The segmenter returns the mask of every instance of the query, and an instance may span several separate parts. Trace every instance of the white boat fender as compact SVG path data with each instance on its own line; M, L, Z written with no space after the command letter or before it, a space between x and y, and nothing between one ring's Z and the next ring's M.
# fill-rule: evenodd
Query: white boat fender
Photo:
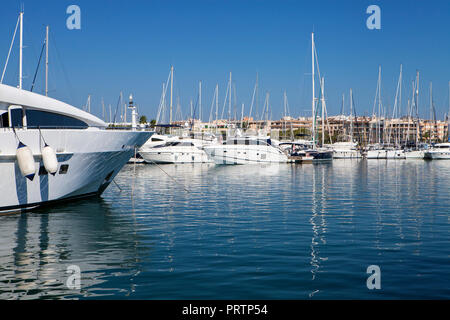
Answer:
M34 178L36 172L35 163L31 149L27 146L21 142L19 140L19 144L18 147L16 151L16 156L18 163L22 176L28 178L31 182Z
M47 172L54 176L56 174L58 167L58 162L55 151L49 145L45 144L44 148L41 150L44 166Z

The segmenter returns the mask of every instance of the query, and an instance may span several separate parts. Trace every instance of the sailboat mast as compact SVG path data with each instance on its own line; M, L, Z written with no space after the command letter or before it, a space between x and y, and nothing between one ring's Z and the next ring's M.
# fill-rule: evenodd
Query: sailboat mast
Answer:
M378 122L377 120L378 128L378 144L381 144L381 66L379 66L379 70L378 85Z
M169 124L172 124L172 120L173 104L173 66L171 66L171 72L170 81L171 79L170 88L170 115Z
M352 88L350 88L350 132L351 142L353 142L353 103Z
M49 27L47 24L46 29L46 38L45 42L46 46L46 53L45 72L45 95L48 96L48 73L49 55L48 51L49 47Z
M417 71L416 78L416 96L415 94L416 102L415 104L416 108L416 147L417 147L419 142L420 126L420 121L418 112L419 94L419 71Z
M322 76L321 83L321 105L322 113L321 117L322 127L322 146L323 148L325 138L324 134L325 128L325 108L324 89L324 79Z
M313 148L315 149L316 142L315 141L315 92L315 67L314 62L315 64L314 58L315 54L314 53L314 33L311 34L312 44L312 136Z
M201 123L202 119L202 83L203 82L199 81L199 120Z
M231 94L232 86L231 88L232 78L232 73L230 70L229 83L229 100L228 117L229 122L231 119Z
M218 114L218 84L216 84L215 97L216 107L215 114L216 122L216 126L217 128Z
M20 29L19 34L20 38L19 43L19 88L22 89L23 73L22 67L23 61L23 11L21 11L20 14Z
M432 118L432 82L430 82L430 122ZM431 145L432 138L431 140L432 133L431 126L431 122L429 126L430 127L429 136L429 141Z
M241 129L243 128L243 124L244 112L244 103L242 103L241 112Z

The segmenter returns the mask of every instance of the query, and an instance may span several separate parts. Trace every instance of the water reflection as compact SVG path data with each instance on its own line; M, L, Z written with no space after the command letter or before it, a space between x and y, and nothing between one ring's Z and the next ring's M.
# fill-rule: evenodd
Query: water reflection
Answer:
M129 220L133 217L128 215L112 215L110 205L100 198L72 202L71 206L59 205L50 209L42 209L31 213L27 213L16 216L1 217L2 221L0 229L1 240L0 261L1 265L0 274L1 281L0 290L0 299L25 299L88 296L96 295L95 291L88 290L93 286L100 287L104 276L110 270L118 267L122 268L126 266L125 274L133 274L137 273L139 263L145 252L137 250L140 239ZM68 265L78 265L82 272L82 290L71 290L67 288L66 283L68 277L67 270ZM129 283L131 291L133 283Z
M442 279L448 278L448 246L450 242L449 200L450 162L337 160L327 164L311 165L214 166L209 164L179 165L131 165L124 168L101 198L86 200L20 215L0 217L0 299L64 298L206 299L367 298L381 297L389 298L450 297L449 287ZM365 287L367 265L381 265L383 291L378 295ZM66 285L68 265L78 265L81 269L81 290L69 290Z
M328 257L321 257L320 249L321 245L326 245L326 233L327 229L325 217L326 203L326 199L325 201L327 187L325 182L326 172L329 165L323 164L325 165L320 165L314 166L314 171L312 177L312 214L309 220L312 227L313 236L311 242L311 267L312 280L315 280L319 272L320 266L322 261L326 261ZM309 298L320 291L319 290L315 289L309 294Z

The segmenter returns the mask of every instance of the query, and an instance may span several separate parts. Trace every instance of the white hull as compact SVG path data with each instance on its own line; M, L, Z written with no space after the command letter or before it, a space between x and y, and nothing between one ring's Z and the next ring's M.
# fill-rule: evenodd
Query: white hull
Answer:
M140 151L140 154L143 158L145 162L150 163L164 164L187 163L206 163L211 162L206 153L202 150L195 147L173 147L170 149L162 147L163 148L157 148L149 149L144 151Z
M17 130L17 134L20 140L32 150L35 162L36 174L32 181L22 176L16 158L17 141L11 129L0 129L1 150L0 155L0 189L2 193L0 200L0 211L20 211L27 208L32 208L46 203L88 196L102 193L127 161L133 156L135 146L141 146L150 136L153 132L115 131L94 129L78 130L65 129L61 130L42 130L42 134L48 144L56 151L58 162L58 170L55 176L47 174L43 168L41 153L41 146L39 131L34 129L22 130Z
M437 151L433 150L431 150L426 152L425 151L424 157L425 159L436 160L450 160L450 150L445 151L441 150Z
M424 151L420 150L414 150L410 151L406 151L405 154L406 159L423 159L424 157Z
M288 162L288 157L280 150L272 146L266 145L230 145L213 145L205 147L204 150L213 161L217 164L241 164L264 163L284 163Z
M404 159L406 158L404 150L369 150L367 153L366 158L369 159Z

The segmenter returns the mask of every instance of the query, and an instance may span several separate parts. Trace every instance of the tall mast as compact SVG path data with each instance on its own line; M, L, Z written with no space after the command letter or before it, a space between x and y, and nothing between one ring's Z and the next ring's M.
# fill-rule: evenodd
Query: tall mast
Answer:
M432 119L432 82L430 82L430 122ZM429 126L430 128L429 141L431 145L431 140L432 132L431 121Z
M19 88L22 89L23 72L22 68L23 58L23 11L21 11L20 14L20 29L19 36L20 34L19 47Z
M314 75L315 70L315 67L314 62L315 64L314 58L315 54L314 53L314 33L311 34L312 44L312 137L313 147L315 150L315 143L316 145L315 138L315 90L315 78L314 80L315 74Z
M284 112L283 130L284 131L283 134L285 137L286 133L286 124L287 108L287 103L286 90L284 90L283 95Z
M216 127L217 129L218 113L218 84L216 84L216 88L215 92L216 98L215 96L216 108L215 113L216 123Z
M381 66L379 66L379 70L378 85L378 122L377 120L378 128L378 144L382 143L381 142Z
M171 77L170 90L170 115L169 124L172 124L172 119L173 101L173 66L171 66L171 74L170 79Z
M418 112L419 94L419 72L417 69L416 78L416 96L415 94L416 102L415 104L416 108L416 130L416 148L417 146L419 141L420 127L420 121Z
M399 87L399 101L397 113L397 118L401 117L401 113L402 95L402 63L400 66L400 70ZM399 125L400 127L399 122L397 128L397 133L396 137L397 141L396 142L396 146L399 146L401 141L400 134Z
M45 42L46 46L46 50L45 75L45 95L48 96L48 73L49 55L48 51L49 47L48 42L49 44L49 27L47 24L46 29L46 38Z
M258 71L256 74L255 92L255 119L259 118L258 117ZM251 114L250 115L251 117Z
M202 119L202 83L203 82L199 81L199 120L201 123Z
M342 122L343 134L345 131L345 118L344 116L345 112L344 110L345 106L344 102L345 104L344 92L342 95L342 106L341 110Z
M244 112L244 103L242 103L241 112L241 129L243 128L243 124Z
M353 103L352 88L350 88L350 133L351 141L353 144Z
M231 120L231 91L232 87L231 89L232 77L232 73L230 70L229 85L229 101L228 116L228 120Z
M324 136L325 126L325 108L324 89L324 79L322 76L321 81L321 105L322 113L321 117L322 127L322 148L324 144L325 134Z

